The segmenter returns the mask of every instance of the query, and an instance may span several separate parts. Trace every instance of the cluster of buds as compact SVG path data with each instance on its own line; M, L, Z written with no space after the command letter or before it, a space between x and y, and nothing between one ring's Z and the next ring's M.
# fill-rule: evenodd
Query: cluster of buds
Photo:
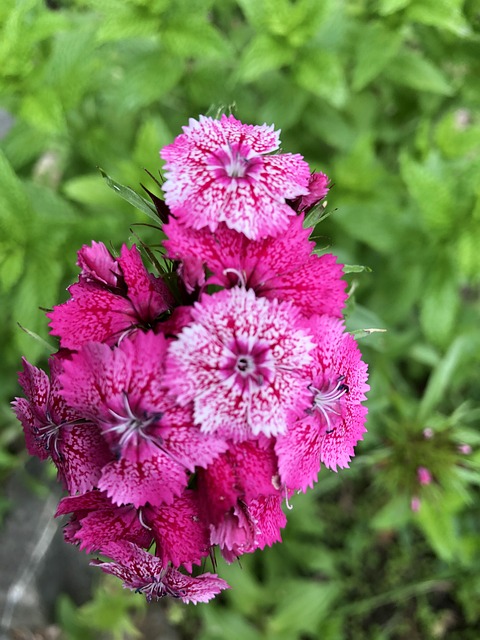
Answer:
M228 586L218 575L196 571L217 547L227 562L281 540L281 529L287 524L284 508L293 492L304 492L316 482L321 464L333 470L347 466L365 430L367 369L353 337L345 329L342 315L347 295L340 265L332 254L316 255L304 215L327 195L328 179L323 173L311 173L307 162L298 154L278 153L279 135L272 127L245 125L231 116L217 120L206 117L190 121L175 141L160 152L165 162L162 264L167 265L164 274L148 272L135 245L114 257L101 242L82 247L78 254L79 280L69 287L70 299L49 311L51 333L60 339L60 350L50 358L49 375L26 361L19 378L25 397L14 400L13 407L24 429L28 451L42 459L51 458L69 495L61 500L56 515L70 515L64 530L65 541L106 558L91 561L105 572L121 577L126 587L143 593L149 601L168 595L190 603L206 602Z

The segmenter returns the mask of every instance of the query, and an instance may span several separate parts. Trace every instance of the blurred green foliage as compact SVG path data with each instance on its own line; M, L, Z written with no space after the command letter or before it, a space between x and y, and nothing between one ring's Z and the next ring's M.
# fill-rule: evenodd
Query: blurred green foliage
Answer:
M0 421L0 475L8 474L22 459L22 438L6 404L17 391L15 374L21 354L42 364L50 349L18 328L17 323L48 341L46 322L42 310L66 299L65 286L76 277L74 265L77 248L95 238L117 247L129 238L130 224L149 221L106 186L97 167L141 193L140 183L159 193L144 169L156 175L161 166L157 151L176 136L190 117L233 105L236 116L248 123L273 123L282 129L283 150L303 153L313 168L327 172L335 183L328 200L331 214L314 231L320 247L330 247L346 264L366 264L372 272L348 273L351 295L348 329L385 328L388 332L369 335L361 343L371 371L369 432L349 470L336 475L322 470L315 492L295 497L282 544L220 571L235 588L216 602L194 608L168 603L169 615L185 638L229 639L383 639L423 638L478 639L480 580L480 402L480 0L55 0L3 0L0 9L0 108L14 120L0 141L0 303L3 313ZM63 602L60 616L68 637L95 637L113 604L99 591L82 615ZM433 475L432 485L419 486L417 467L426 466ZM128 619L117 622L112 638L131 629ZM418 513L409 508L413 497L421 500ZM141 237L159 241L147 228ZM119 599L119 618L128 609Z

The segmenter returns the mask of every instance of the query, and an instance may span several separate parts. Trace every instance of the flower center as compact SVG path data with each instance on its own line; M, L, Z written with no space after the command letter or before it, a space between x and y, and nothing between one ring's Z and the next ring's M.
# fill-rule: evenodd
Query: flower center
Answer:
M241 142L235 143L228 143L211 154L208 160L208 167L216 179L225 179L231 182L236 182L237 180L254 178L262 161L258 156L255 156L249 146Z
M225 382L232 387L237 386L242 393L247 388L251 391L258 389L266 383L270 383L273 379L275 374L274 361L269 344L265 340L260 340L255 337L240 337L236 336L224 348L220 365L220 371Z
M124 391L123 396L124 408L124 413L120 414L109 408L109 412L115 420L115 424L109 427L104 433L113 434L116 443L121 449L128 444L138 444L138 438L149 440L159 445L163 444L158 436L153 437L148 432L149 427L161 419L161 414L157 414L138 416L134 413L130 406L127 394Z
M349 390L348 386L343 381L345 376L338 376L334 384L329 381L320 390L311 384L308 389L315 394L313 400L313 409L318 410L325 422L326 428L326 433L331 433L335 428L335 422L337 418L341 416L341 399Z

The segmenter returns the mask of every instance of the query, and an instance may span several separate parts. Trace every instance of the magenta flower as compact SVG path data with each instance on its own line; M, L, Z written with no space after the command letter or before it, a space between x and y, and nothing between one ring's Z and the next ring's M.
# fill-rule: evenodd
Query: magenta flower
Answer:
M200 303L195 303L192 313L193 322L182 330L177 340L170 343L167 355L164 383L181 406L193 402L194 420L204 433L214 433L237 442L262 433L268 436L286 432L288 411L300 411L306 405L308 394L304 373L305 367L311 363L310 352L314 346L307 331L299 327L300 312L290 303L256 297L253 291L238 287L203 296Z
M214 574L206 573L196 577L188 576L169 566L165 566L159 558L152 555L130 542L114 542L102 548L102 553L112 558L113 562L94 560L89 564L100 567L104 572L118 577L124 581L124 587L144 594L147 601L158 600L163 597L168 596L179 598L185 603L192 603L207 602L223 590L229 588L228 584Z
M78 264L82 269L78 283L71 285L69 291L72 297L66 302L53 308L47 315L51 320L50 325L52 334L60 337L61 347L76 350L89 341L105 342L110 345L116 344L121 337L139 328L148 329L158 321L160 316L172 306L172 297L164 281L147 272L135 245L130 249L123 245L120 257L115 260L102 243L93 243L91 247L85 246L78 253Z
M126 338L113 350L104 343L88 343L65 364L65 371L61 378L64 396L69 404L86 418L98 424L116 459L104 467L97 485L117 505L132 503L137 508L149 503L155 506L173 501L174 497L180 495L188 480L187 471L193 472L196 465L206 465L227 446L222 440L210 438L193 426L190 409L173 406L161 384L167 342L162 334L140 333L131 338Z
M23 427L28 452L43 460L50 457L57 468L59 479L71 494L86 492L95 486L100 477L102 468L112 460L113 456L98 427L68 405L61 394L59 380L65 360L58 354L49 358L51 382L45 372L32 365L23 358L23 370L19 375L19 381L27 398L16 398L12 404L15 413Z
M197 231L188 228L173 219L163 228L168 238L164 243L171 258L182 261L182 274L188 291L205 284L204 264L213 275L205 283L230 287L243 283L246 287L254 289L257 296L263 296L269 299L290 300L307 316L315 314L325 314L341 317L346 297L346 283L342 278L342 265L337 264L335 256L328 254L320 256L311 253L316 244L308 240L311 230L303 228L303 214L291 219L285 232L280 237L251 242L243 235L229 229L222 223L213 234L204 229Z
M319 316L309 321L309 326L318 345L313 354L313 364L310 371L311 406L304 416L293 422L286 434L278 437L275 449L278 456L281 480L289 490L305 490L316 481L321 462L335 471L339 467L347 467L354 454L354 448L366 430L364 425L368 409L362 403L369 388L367 384L367 366L361 359L361 354L353 337L344 331L343 323L337 319L325 316Z
M265 155L279 148L279 132L275 132L272 126L263 125L259 126L243 124L232 116L223 115L220 121L200 115L199 121L192 119L173 143L162 149L161 156L166 161L165 170L167 179L163 186L166 202L172 212L183 224L194 229L209 228L213 233L221 222L254 240L281 234L287 227L289 218L296 213L285 201L308 194L309 172L308 165L299 154Z

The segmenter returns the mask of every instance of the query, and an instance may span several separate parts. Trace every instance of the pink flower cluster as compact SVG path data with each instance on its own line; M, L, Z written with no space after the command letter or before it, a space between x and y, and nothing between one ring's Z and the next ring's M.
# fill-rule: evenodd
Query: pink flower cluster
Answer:
M56 515L70 515L63 534L68 542L111 559L91 562L151 600L168 595L193 603L207 601L229 586L215 574L193 572L217 547L228 562L279 541L287 519L282 507L292 494L314 486L322 463L329 469L346 468L365 430L367 370L354 339L346 330L341 317L346 298L342 267L331 254L316 255L303 214L327 195L329 179L322 173L313 173L300 155L276 153L280 136L272 127L247 125L225 115L219 120L204 117L191 121L180 136L160 153L166 161L165 201L169 209L163 260L172 264L167 276L148 273L137 248L124 246L116 258L99 242L78 251L79 280L69 287L70 299L48 313L52 335L59 336L60 350L51 357L49 375L26 361L19 378L25 397L14 400L14 410L23 426L29 454L52 460L69 495L61 500Z

